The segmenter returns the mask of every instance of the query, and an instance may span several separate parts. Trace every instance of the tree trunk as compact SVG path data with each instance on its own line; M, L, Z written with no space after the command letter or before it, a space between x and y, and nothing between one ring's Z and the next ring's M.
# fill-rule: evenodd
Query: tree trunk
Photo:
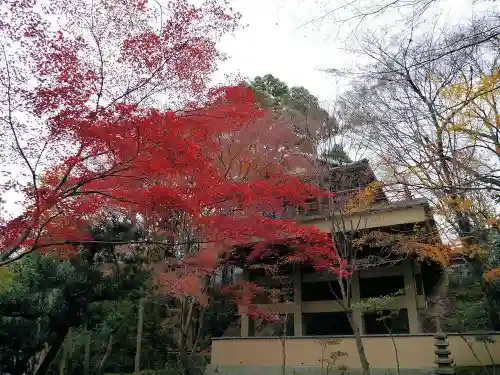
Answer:
M52 343L50 348L43 359L39 367L35 371L34 375L45 375L48 371L53 361L65 340L66 336L68 332L69 328L68 326L61 326L56 332L56 337Z
M106 350L104 355L95 371L95 375L99 375L103 372L104 366L112 351L112 349L114 341L114 334L112 333L111 332L108 342Z
M35 374L36 373L43 362L45 358L48 353L49 349L48 344L45 343L44 346L40 352L35 355L34 360L34 369L33 374Z
M66 342L67 342L67 351L68 349L67 364L68 372L71 373L72 367L71 363L72 363L73 356L74 352L73 341L73 330L71 326L68 331Z
M39 366L41 362L41 360L39 360L39 357L36 352L28 361L28 365L30 370L30 374L34 374L36 370ZM37 318L37 327L35 339L37 343L39 342L40 338L41 327L41 323L40 318Z
M354 321L352 312L349 312L348 315L350 324L352 329L354 333L356 345L358 353L362 367L363 375L370 375L370 367L366 355L359 328Z
M186 336L183 331L180 334L179 348L178 346L179 354L179 360L182 367L185 375L193 375L193 372L191 368L191 364L189 360L189 358L186 351Z
M194 341L192 347L191 353L189 357L191 360L197 351L197 347L200 340L203 327L204 319L205 309L203 308L200 313L198 321L198 327L195 340Z
M45 343L41 351L33 356L32 363L33 374L35 374L38 370L38 369L41 365L48 351L48 347L46 343ZM40 339L41 327L41 321L39 317L37 320L37 328L36 339L37 343Z
M284 337L283 336L281 340L282 352L282 362L281 375L286 375L286 338Z
M390 336L393 347L395 354L396 363L397 367L397 374L400 375L400 368L399 355L397 347L392 331L384 320L383 319L383 323L385 328L389 334Z
M90 373L90 358L91 338L91 331L87 330L86 331L85 343L84 354L84 375L89 375Z
M23 374L34 375L41 365L47 354L48 354L49 348L47 344L45 344L42 350L39 351L33 348L29 351L27 351L25 356L15 364L15 367L12 373L15 374ZM37 319L37 325L36 340L39 341L40 332L41 328L39 319Z
M288 314L285 314L283 319L281 323L282 325L282 336L280 336L281 342L282 358L282 362L281 375L286 375L286 358L287 360L286 353L286 340L287 330Z
M145 303L144 297L139 298L138 315L137 329L136 340L136 349L134 367L134 372L136 373L140 371L140 365L142 345L143 328L144 320L144 301Z
M68 330L68 334L66 338L65 342L62 348L62 352L61 359L59 365L59 375L65 375L67 367L68 353L68 348L71 343L69 342L70 338L70 330Z
M195 310L195 300L185 297L181 303L181 308L180 335L178 348L179 352L179 360L182 367L185 375L193 375L192 362L189 357L187 353L187 347L191 340L188 336L192 334L192 329L191 331L193 320L193 314Z

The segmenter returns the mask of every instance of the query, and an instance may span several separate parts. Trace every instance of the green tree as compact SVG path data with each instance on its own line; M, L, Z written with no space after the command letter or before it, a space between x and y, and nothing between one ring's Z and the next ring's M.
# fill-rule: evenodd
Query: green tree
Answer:
M267 108L273 108L276 116L291 126L298 137L302 151L309 153L315 154L318 147L326 142L331 144L331 138L338 133L339 128L336 120L334 116L330 116L320 105L318 98L312 94L304 86L294 86L290 87L282 81L270 74L266 74L264 77L258 76L246 84L250 87L253 88L256 94L257 100L260 105Z
M287 84L271 74L265 74L267 75L255 77L248 85L255 90L257 94L257 98L260 104L266 107L272 107L278 110L295 110L305 115L309 112L316 111L320 112L323 116L328 117L327 112L323 110L320 106L318 98L312 94L304 86L295 86L289 87Z
M265 107L273 107L278 109L284 108L290 94L290 91L287 85L282 81L270 74L265 74L267 75L255 77L249 84L256 92L259 103Z
M118 301L109 301L102 303L98 314L94 312L94 324L89 328L91 335L89 362L90 373L94 375L106 373L124 374L134 372L134 357L136 349L137 311L138 304L136 299L132 300L126 297ZM160 370L166 367L175 365L175 357L170 354L175 351L175 344L170 334L164 327L166 316L164 305L165 301L160 295L150 295L144 305L144 318L141 357L141 369ZM67 373L83 373L84 367L85 343L88 332L82 327L74 330L70 342L70 354L67 359ZM65 359L61 350L56 359L57 364ZM56 371L54 364L50 371L55 375Z
M351 163L353 162L341 144L335 143L323 153L323 157L333 161L334 162L341 165L342 164Z
M141 260L120 252L106 241L115 241L131 236L139 237L143 235L140 231L134 230L130 222L114 220L95 229L94 234L95 241L80 249L77 255L69 260L62 260L46 255L32 254L21 261L10 266L11 279L0 291L0 365L3 372L10 374L21 374L29 372L39 375L46 374L64 342L71 328L78 328L84 325L90 330L101 322L104 301L134 300L140 297L140 288L149 277L138 268Z
M319 110L320 106L318 98L310 93L307 89L302 86L295 86L290 88L289 92L289 96L287 104L288 107L296 110L304 114L311 110Z
M481 246L481 250L475 253L473 257L463 257L463 261L450 270L448 295L445 301L446 307L444 314L444 327L447 331L458 332L489 330L500 330L500 282L498 271L500 267L500 234L496 229L492 229L488 235L481 235L485 240Z

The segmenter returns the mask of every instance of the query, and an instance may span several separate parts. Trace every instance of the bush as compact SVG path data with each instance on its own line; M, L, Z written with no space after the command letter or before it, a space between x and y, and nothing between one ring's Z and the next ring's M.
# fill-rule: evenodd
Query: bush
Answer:
M136 373L126 374L119 374L107 373L103 375L183 375L183 371L181 369L175 368L166 368L168 369L156 370L142 370Z
M498 365L492 366L488 365L488 366L481 367L477 366L463 367L455 367L455 374L458 375L477 375L496 374L500 373L500 369Z

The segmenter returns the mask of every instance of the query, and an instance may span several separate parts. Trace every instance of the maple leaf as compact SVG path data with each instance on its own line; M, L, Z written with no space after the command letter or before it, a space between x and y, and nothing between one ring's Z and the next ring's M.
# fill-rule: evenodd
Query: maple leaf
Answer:
M160 13L142 0L129 0L118 2L49 0L41 7L34 2L7 1L1 5L0 34L2 53L0 79L3 84L0 93L3 117L0 139L7 147L0 152L0 197L16 192L21 196L19 207L25 210L16 220L8 220L12 213L0 211L0 225L6 232L0 239L3 261L31 241L31 247L41 247L41 236L56 237L55 232L67 225L66 235L74 240L82 226L118 187L108 183L108 177L124 178L137 172L157 174L166 172L153 163L158 140L168 142L170 138L178 140L160 155L178 163L169 163L172 170L181 165L194 165L193 153L203 152L197 148L199 139L189 141L187 129L178 127L172 115L146 109L147 105L158 102L158 96L170 93L183 100L199 103L207 97L207 83L222 55L215 47L219 37L237 27L239 15L232 12L224 1L208 1L196 7L183 0L169 0ZM138 173L134 184L126 183L120 186L124 190L147 188ZM101 199L86 197L92 188L101 195ZM78 222L78 226L70 237L71 223ZM180 172L175 178L180 179L189 173ZM204 168L201 158L197 158L199 169ZM166 121L175 123L166 129ZM120 199L128 199L122 190Z
M2 142L13 146L0 153L2 165L21 168L27 174L14 176L0 193L16 190L22 192L21 212L17 217L0 220L0 265L8 264L33 251L47 252L62 257L73 257L80 247L94 241L89 228L114 216L126 217L149 234L141 243L117 242L112 246L130 245L134 251L152 255L164 250L162 262L167 262L164 270L156 272L167 294L192 296L200 301L204 300L204 279L215 272L223 257L238 245L259 242L267 244L287 243L291 249L286 261L307 261L343 274L346 268L337 258L330 240L314 226L300 225L292 219L272 219L266 213L283 211L285 203L301 206L311 197L325 194L320 189L289 173L295 169L308 169L308 160L300 154L292 127L257 105L253 91L243 85L209 88L207 83L222 55L215 46L219 38L236 27L239 16L233 13L224 1L210 0L199 6L190 5L186 0L169 0L162 19L147 1L131 0L118 2L49 0L42 9L31 2L6 2L0 16L0 37L4 46L0 80L4 83L0 98L4 119L0 133ZM178 109L161 110L153 106L165 95L180 99L172 105ZM271 251L267 245L253 247L247 261L265 256ZM251 303L250 293L241 292L240 299L246 304ZM63 19L63 28L55 21Z

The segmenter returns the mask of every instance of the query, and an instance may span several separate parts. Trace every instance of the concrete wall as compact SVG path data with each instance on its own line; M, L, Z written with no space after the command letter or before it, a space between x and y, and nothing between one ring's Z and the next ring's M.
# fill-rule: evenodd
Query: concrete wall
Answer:
M331 233L333 228L336 230L340 228L344 231L354 231L366 229L385 227L403 224L419 223L424 222L429 219L424 207L422 206L406 207L398 209L362 212L358 214L342 214L341 216L333 226L331 221L319 218L315 219L306 219L300 220L306 223L314 225L323 232Z
M275 373L271 369L280 369L282 362L282 341L278 338L226 338L212 340L211 369L217 368L222 374L224 369L232 369L231 373L249 374L251 368L269 369L268 373ZM328 338L322 337L292 337L285 340L286 364L290 369L307 369L306 373L314 373L313 369L321 369L321 363L330 357L330 353L340 351L348 354L338 358L334 368L343 365L355 372L361 368L355 342L353 337ZM493 364L500 364L500 334L492 334L484 337L490 337L494 342L485 343L477 341L473 335L460 336L451 334L448 339L455 366L477 366ZM433 335L399 335L393 337L398 353L400 368L404 370L417 370L421 372L435 367L434 340ZM387 370L396 369L396 357L392 340L390 336L365 336L363 341L368 360L372 369Z

